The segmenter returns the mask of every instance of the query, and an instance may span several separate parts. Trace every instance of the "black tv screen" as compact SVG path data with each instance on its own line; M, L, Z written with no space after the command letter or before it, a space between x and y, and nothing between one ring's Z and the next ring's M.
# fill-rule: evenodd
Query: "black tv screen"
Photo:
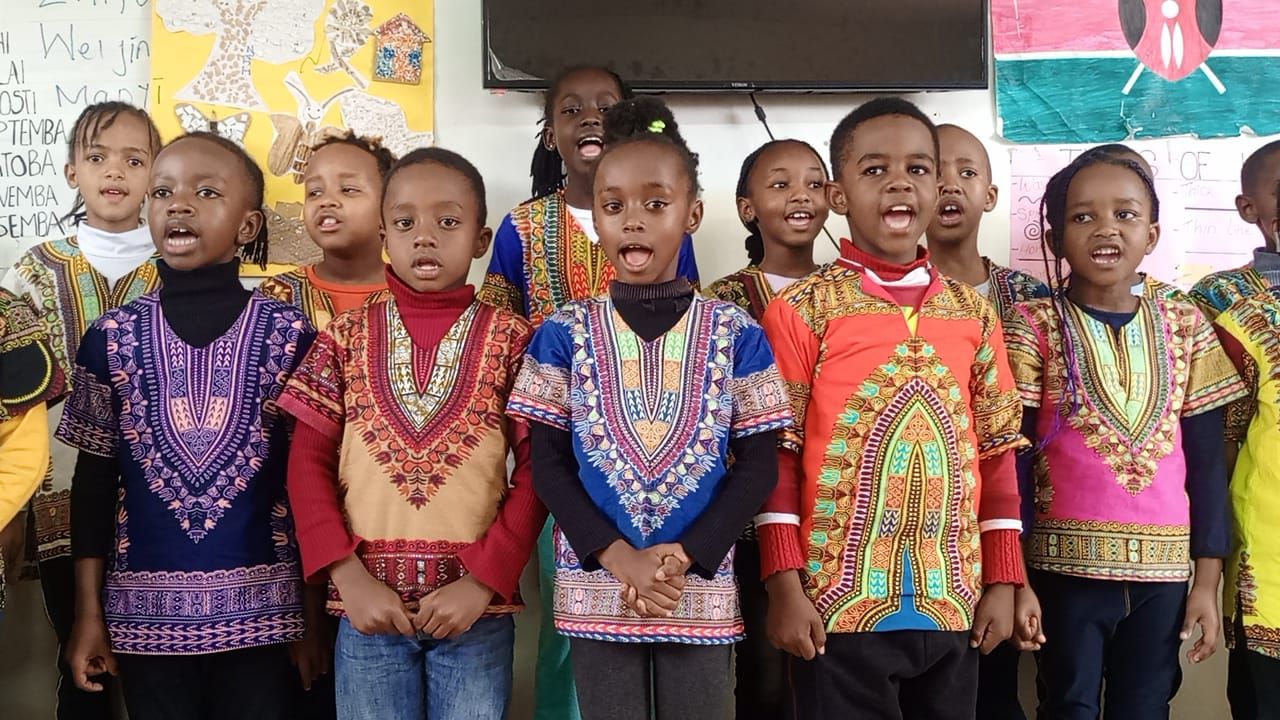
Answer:
M584 64L612 67L637 90L825 90L832 91L985 88L987 84L988 13L986 0L649 0L641 2L600 2L596 0L484 0L485 88L544 89L559 69Z

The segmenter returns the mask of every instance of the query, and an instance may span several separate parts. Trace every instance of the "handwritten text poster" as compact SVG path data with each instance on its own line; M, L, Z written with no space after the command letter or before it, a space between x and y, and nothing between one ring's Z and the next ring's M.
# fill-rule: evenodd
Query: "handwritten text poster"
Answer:
M0 272L10 267L24 249L40 241L69 234L71 227L61 228L58 220L72 208L74 193L65 182L63 171L74 120L87 105L108 100L118 100L145 107L150 88L150 0L4 0L0 36Z
M1265 141L1244 138L1211 142L1179 139L1130 144L1152 165L1159 202L1161 237L1156 250L1144 260L1141 270L1185 289L1207 273L1238 266L1250 260L1252 250L1263 243L1258 229L1239 218L1234 199L1240 191L1240 169L1245 157ZM1010 265L1045 279L1045 269L1041 247L1040 202L1049 178L1084 150L1083 146L1040 145L1010 148L1011 178L1010 189L1011 209Z

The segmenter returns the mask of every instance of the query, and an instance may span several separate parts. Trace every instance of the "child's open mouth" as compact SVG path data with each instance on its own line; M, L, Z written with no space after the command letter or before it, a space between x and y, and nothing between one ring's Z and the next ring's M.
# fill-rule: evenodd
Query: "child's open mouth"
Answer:
M187 225L180 223L176 223L166 226L164 240L166 247L171 250L179 250L194 246L199 240L199 235L191 228Z
M627 269L633 271L640 271L648 264L652 257L653 253L652 249L642 245L634 244L623 245L619 252L619 258Z
M814 220L814 216L812 212L804 210L790 212L784 217L789 226L798 230L805 230L809 228Z
M902 204L892 206L882 214L882 219L889 229L896 232L900 232L908 230L911 226L916 216L914 209L907 205Z
M1093 262L1102 265L1110 265L1118 263L1123 257L1123 249L1116 245L1103 245L1095 248L1090 252L1090 257Z
M579 154L585 159L596 159L603 153L604 145L602 136L594 134L590 134L579 139L577 143L577 149Z
M106 187L101 189L100 194L101 196L110 200L121 200L127 197L128 193L124 188L114 187Z
M427 257L418 257L414 259L411 267L414 274L418 279L427 280L435 279L440 274L441 266L437 260Z
M342 221L334 215L321 215L317 223L317 228L322 232L331 232L335 231L341 226Z
M964 212L963 206L957 201L953 200L947 200L940 205L938 216L939 224L945 227L953 227L960 224L963 220Z

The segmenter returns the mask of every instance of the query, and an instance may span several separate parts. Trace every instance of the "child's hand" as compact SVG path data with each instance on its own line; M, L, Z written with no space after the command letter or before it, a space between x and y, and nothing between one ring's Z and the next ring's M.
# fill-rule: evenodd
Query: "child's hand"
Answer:
M637 594L637 603L643 598L648 617L669 617L678 604L682 591L663 581L656 580L663 560L652 552L653 548L643 551L634 550L625 540L617 540L597 556L601 565L616 577L625 586L630 586Z
M801 586L797 571L791 570L775 574L765 581L768 592L767 635L774 647L807 661L825 653L826 634L821 617Z
M1216 590L1196 585L1192 588L1187 600L1185 619L1179 637L1184 641L1192 637L1194 627L1198 624L1201 628L1201 636L1188 653L1188 659L1193 663L1199 663L1209 658L1215 653L1219 634L1221 629L1221 620L1218 610Z
M981 650L982 654L988 654L1000 644L1011 637L1013 631L1015 603L1015 589L1012 584L998 583L985 588L976 609L974 625L970 637L970 646Z
M66 661L70 668L75 684L79 689L89 692L100 692L104 689L102 684L89 679L103 674L118 675L117 661L110 648L108 632L103 617L91 618L76 617L65 655Z
M455 639L471 629L473 625L482 615L494 597L494 591L483 584L472 575L466 575L461 578L432 592L421 600L419 610L413 621L414 627L437 640Z
M1028 584L1016 590L1015 595L1014 635L1009 641L1021 651L1038 651L1047 640L1043 633L1042 612L1038 597Z
M8 580L16 582L22 567L22 559L24 550L26 534L26 512L19 512L6 527L0 528L0 559L3 559L3 565L7 568Z
M687 562L673 553L665 556L654 576L655 580L666 583L682 593L686 583ZM634 587L624 583L621 589L621 595L623 603L634 610L637 614L643 617L660 617L650 612L649 605L638 593Z
M330 567L330 575L342 599L344 611L348 620L357 631L365 635L381 635L398 634L408 637L416 636L411 614L397 593L371 576L360 561L353 554Z
M306 585L304 589L303 610L305 633L303 640L289 643L288 649L292 663L298 671L304 690L309 690L316 679L331 672L333 656L334 640L324 617L324 609L326 594L324 586Z

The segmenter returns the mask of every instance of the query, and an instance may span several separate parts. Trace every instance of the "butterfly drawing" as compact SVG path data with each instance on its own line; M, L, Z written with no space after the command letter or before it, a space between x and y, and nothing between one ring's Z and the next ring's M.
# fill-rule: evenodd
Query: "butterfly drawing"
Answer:
M178 103L175 107L175 114L185 133L202 132L209 132L217 134L242 146L249 127L251 118L249 112L241 112L222 119L211 117L192 105L184 103Z
M268 151L267 165L270 172L277 176L291 175L295 183L300 183L314 145L326 137L342 133L341 128L320 125L331 104L346 94L355 91L354 87L344 88L322 102L316 102L307 92L296 71L291 71L284 81L285 87L295 99L297 104L297 114L272 113L270 117L275 131L275 137Z

